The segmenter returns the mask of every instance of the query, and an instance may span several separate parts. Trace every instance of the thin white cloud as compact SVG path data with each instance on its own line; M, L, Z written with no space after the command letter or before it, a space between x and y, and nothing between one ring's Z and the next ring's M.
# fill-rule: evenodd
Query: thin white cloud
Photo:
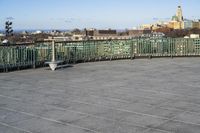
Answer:
M11 17L6 17L6 20L14 20L14 17L13 17L9 16Z

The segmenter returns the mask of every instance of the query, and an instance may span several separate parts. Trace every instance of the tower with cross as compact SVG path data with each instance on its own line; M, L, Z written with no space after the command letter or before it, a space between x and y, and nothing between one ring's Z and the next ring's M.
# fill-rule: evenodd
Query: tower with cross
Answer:
M182 6L182 1L181 0L179 1L180 3L177 10L176 15L179 22L182 22L183 20L183 14L181 4Z

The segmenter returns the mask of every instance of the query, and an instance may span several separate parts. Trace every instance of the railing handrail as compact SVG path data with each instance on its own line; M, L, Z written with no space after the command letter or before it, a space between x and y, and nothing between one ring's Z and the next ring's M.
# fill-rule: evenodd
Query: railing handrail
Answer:
M185 38L136 38L132 39L121 39L95 40L73 41L57 41L55 46L57 51L55 52L57 60L63 60L66 62L88 61L120 59L125 59L129 58L132 59L136 57L163 57L184 56L182 57L189 56L200 56L200 49L199 40L195 41L197 39ZM10 69L18 67L33 66L45 66L44 61L50 61L52 57L51 55L52 51L51 44L52 46L52 41L41 41L37 42L18 44L4 45L0 45L0 69Z

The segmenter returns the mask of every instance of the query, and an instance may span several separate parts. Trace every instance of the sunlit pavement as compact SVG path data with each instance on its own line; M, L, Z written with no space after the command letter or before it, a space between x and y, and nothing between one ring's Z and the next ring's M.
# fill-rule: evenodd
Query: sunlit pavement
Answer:
M200 58L162 58L149 60L145 59L113 61L89 63L77 64L72 67L64 68L53 72L46 68L18 71L7 73L0 73L0 133L78 133L200 133Z

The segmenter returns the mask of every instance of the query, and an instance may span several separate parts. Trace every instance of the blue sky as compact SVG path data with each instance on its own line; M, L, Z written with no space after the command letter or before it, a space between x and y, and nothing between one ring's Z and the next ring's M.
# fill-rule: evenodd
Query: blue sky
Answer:
M63 29L84 28L84 27L91 28L115 28L120 29L137 27L141 24L146 23L151 23L156 21L155 17L164 20L165 20L175 14L178 5L180 5L180 0L0 0L0 29L4 29L4 23L8 17L14 22L14 29ZM182 0L182 5L183 9L184 17L191 19L195 18L200 19L200 15L199 11L200 7L200 0Z

